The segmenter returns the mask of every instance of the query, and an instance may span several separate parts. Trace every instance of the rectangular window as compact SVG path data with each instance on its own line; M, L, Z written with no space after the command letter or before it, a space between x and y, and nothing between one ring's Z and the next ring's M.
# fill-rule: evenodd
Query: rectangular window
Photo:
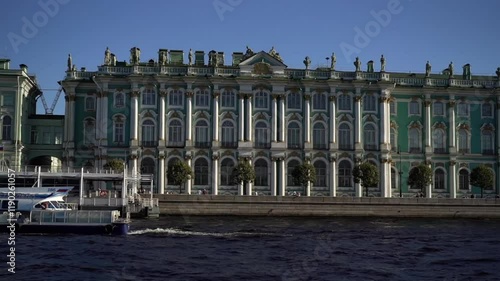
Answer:
M491 118L493 117L493 113L492 106L490 103L483 103L482 106L482 117L485 118Z
M95 111L95 98L93 97L86 97L85 100L85 110L88 111Z
M412 115L420 115L420 104L416 101L411 101L409 107L409 114Z
M444 114L444 104L441 102L435 102L433 108L434 117L435 116L443 116Z
M375 96L371 95L365 95L363 101L363 110L365 111L372 112L376 111L376 100Z
M396 105L395 101L391 101L389 104L390 106L390 114L392 115L396 115Z
M339 111L350 111L351 109L351 97L347 95L343 94L344 95L340 95L338 99L338 107Z
M172 106L182 106L182 92L178 90L174 90L169 93L169 105Z
M142 95L142 105L147 105L145 106L151 105L155 105L155 92L152 90L145 90Z
M209 95L208 91L204 90L200 91L197 91L195 95L195 106L200 107L209 107Z
M221 107L228 108L234 108L235 106L235 93L231 91L223 91L221 95L221 101L220 99L221 105Z
M327 104L327 98L325 94L321 93L318 93L313 95L313 109L316 110L326 110Z
M123 142L124 140L124 124L122 123L115 123L115 128L114 141L117 142Z
M463 102L462 102L458 104L457 115L462 117L466 117L469 116L469 105L467 103Z

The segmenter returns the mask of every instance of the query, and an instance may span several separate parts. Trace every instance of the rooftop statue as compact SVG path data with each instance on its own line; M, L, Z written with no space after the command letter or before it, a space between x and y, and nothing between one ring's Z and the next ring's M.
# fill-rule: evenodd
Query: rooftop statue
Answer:
M167 60L167 52L163 50L162 50L160 51L159 52L159 57L158 61L160 66L162 66L166 65L168 61Z
M136 47L133 47L130 51L130 63L135 65L140 63L140 49Z
M355 70L356 72L360 72L361 70L361 62L359 58L360 57L356 57L354 64L355 66Z
M68 56L67 63L67 71L71 71L72 69L72 64L73 66L72 62L72 58L70 53Z
M453 78L454 73L454 69L453 62L450 62L448 70L449 70L449 74L450 78Z
M111 58L111 53L109 49L109 47L107 47L105 51L104 58L104 65L110 65L112 63Z
M283 62L283 61L281 57L277 51L276 53L276 50L274 46L273 46L269 52L269 56L270 55L276 59L281 62Z
M500 80L500 67L498 67L496 71L497 78Z
M381 70L379 71L384 72L385 72L385 70L386 62L384 57L382 53L380 61L381 63Z
M192 49L189 50L188 59L188 64L191 65L193 64L193 53Z
M311 63L311 61L309 57L307 56L306 56L303 62L307 70L308 68L309 70L309 67Z
M331 59L331 70L335 70L336 61L336 57L334 52L332 52Z
M428 62L427 60L426 67L425 77L429 77L430 73L431 73L431 63L430 65L429 60Z
M246 47L246 51L243 57L243 60L248 58L252 56L253 54L254 56L254 51L247 45Z

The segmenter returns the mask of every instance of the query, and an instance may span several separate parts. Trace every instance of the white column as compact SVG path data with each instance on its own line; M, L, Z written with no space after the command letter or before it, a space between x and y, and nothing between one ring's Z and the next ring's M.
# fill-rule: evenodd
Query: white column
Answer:
M362 122L361 117L361 96L356 96L355 99L355 145L358 146L359 146L360 142L361 132L361 126Z
M392 198L392 186L391 169L391 163L389 162L385 164L387 164L386 173L386 193L386 197L390 198L391 196Z
M276 188L276 184L277 166L277 159L274 157L271 158L272 162L271 173L271 187L270 185L271 191L271 196L275 196L277 195Z
M281 159L280 160L280 192L279 192L281 196L285 196L286 194L286 176L285 159L283 158Z
M187 128L186 131L187 131L186 138L187 141L191 141L192 139L192 100L193 94L192 92L188 92L186 93L187 101L187 109L186 128Z
M310 129L311 120L310 100L311 96L310 95L306 95L304 96L305 100L305 143L310 143L311 141L311 127Z
M165 131L166 125L166 114L165 112L166 92L162 91L160 94L160 117L159 136L159 140L165 140L165 135L166 129Z
M164 156L160 156L159 161L159 168L158 189L159 194L164 194L165 192L165 177L166 179L165 170L165 158Z
M272 133L271 140L272 142L276 142L277 140L277 134L278 130L277 125L277 97L276 95L272 95L272 115L271 113L272 124L271 135Z
M213 102L214 106L213 111L213 141L219 141L219 93L217 92L216 91L213 95Z
M431 106L430 108L431 103L430 101L426 101L424 102L425 106L425 128L426 126L425 133L425 147L430 147L432 146L431 135L431 121L432 123L431 114Z
M312 185L310 181L309 181L306 186L306 192L305 196L311 196L311 187Z
M455 152L456 150L456 136L455 132L456 128L455 121L455 102L454 100L450 100L449 105L449 145Z
M244 114L245 108L244 110L245 104L244 94L240 94L239 97L239 112L238 116L239 122L239 141L244 141L245 139L244 140L245 130L244 132L245 126L245 118Z
M253 182L250 182L246 185L248 186L247 195L251 196L252 194L253 196ZM249 163L252 168L253 166L253 162L251 158L248 160L248 164Z
M138 175L138 158L139 157L135 156L131 159L132 169L132 175L135 177L139 176ZM132 185L132 192L133 194L137 193L137 182L134 182Z
M331 96L329 97L330 105L330 127L329 129L330 133L330 137L329 142L331 143L335 143L337 127L336 129L336 100L335 96Z
M193 179L188 179L186 183L186 194L191 194ZM191 156L187 156L189 157L186 157L186 161L189 167L191 167L191 169L193 169L192 164L192 160Z
M132 94L132 98L131 127L131 139L137 141L138 139L138 111L139 113L138 104L138 98L139 92L137 91L133 91Z
M380 159L382 160L380 164L380 185L381 197L385 197L384 198L388 197L387 194L387 159Z
M279 107L280 113L279 111L280 119L280 129L279 133L280 133L279 141L282 142L286 142L285 137L285 133L287 129L286 127L285 120L285 95L281 95L280 98Z
M390 120L391 115L390 110L390 102L388 98L385 104L387 113L386 118L386 123L385 128L386 128L385 132L386 136L385 135L386 143L390 143L391 124L391 118Z
M332 197L336 197L337 185L336 165L336 160L332 158L330 158L330 196Z
M248 96L247 99L247 129L246 127L247 135L247 141L252 142L253 130L253 121L252 114L253 116L252 99L253 98L252 96Z
M381 147L382 149L382 145L388 143L386 136L387 136L386 131L388 129L386 126L386 119L388 118L386 110L386 103L387 97L383 96L381 96L379 101L380 101L380 140Z
M360 184L359 183L355 183L355 194L356 192L355 196L358 197L362 197L363 195L363 190Z
M214 195L218 195L219 176L219 163L218 165L219 156L217 155L213 155L212 158L212 182L212 194Z
M243 195L243 189L245 188L243 184L244 183L239 183L238 186L238 195L241 195L239 196Z
M456 198L457 185L456 184L456 168L455 166L456 162L454 161L450 161L449 172L449 180L450 184L449 188L450 198Z

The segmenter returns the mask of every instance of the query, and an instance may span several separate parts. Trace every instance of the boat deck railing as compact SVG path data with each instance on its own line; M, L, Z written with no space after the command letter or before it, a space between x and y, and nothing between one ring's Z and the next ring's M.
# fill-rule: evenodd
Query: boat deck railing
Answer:
M120 212L118 211L101 211L91 210L87 211L83 210L52 211L51 211L32 211L30 215L30 224L40 224L55 223L78 224L106 224L111 223L118 220Z

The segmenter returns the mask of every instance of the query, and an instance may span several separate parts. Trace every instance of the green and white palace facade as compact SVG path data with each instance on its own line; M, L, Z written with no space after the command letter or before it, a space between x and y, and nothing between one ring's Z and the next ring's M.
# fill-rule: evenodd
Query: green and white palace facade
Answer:
M495 173L495 188L485 191L485 196L494 197L499 193L500 173L500 68L491 76L472 76L468 64L456 72L451 62L444 71L433 72L428 61L421 73L396 73L387 71L385 57L381 57L375 68L373 60L363 65L358 57L351 70L337 70L335 55L330 58L331 66L310 70L311 60L306 56L303 69L288 68L275 50L255 52L248 47L246 52L233 52L229 60L220 52L188 51L160 49L156 59L141 61L139 48L133 47L126 61L118 61L115 55L106 49L103 63L96 71L78 70L69 55L66 77L62 82L66 103L62 163L70 167L101 168L111 158L125 159L132 172L154 175L155 192L196 194L203 190L215 195L237 194L284 195L299 193L304 196L365 196L364 190L353 181L352 168L362 161L370 161L379 168L380 180L378 188L370 188L367 195L379 197L415 196L420 190L407 185L409 171L418 164L425 163L433 169L433 181L424 192L427 197L463 198L480 193L479 189L469 185L469 174L478 164L486 164ZM177 159L187 162L194 170L194 177L181 187L169 183L166 170ZM244 187L233 184L230 172L239 161L247 161L255 167L256 177L254 182ZM308 187L296 186L290 172L306 160L316 168L316 182Z

